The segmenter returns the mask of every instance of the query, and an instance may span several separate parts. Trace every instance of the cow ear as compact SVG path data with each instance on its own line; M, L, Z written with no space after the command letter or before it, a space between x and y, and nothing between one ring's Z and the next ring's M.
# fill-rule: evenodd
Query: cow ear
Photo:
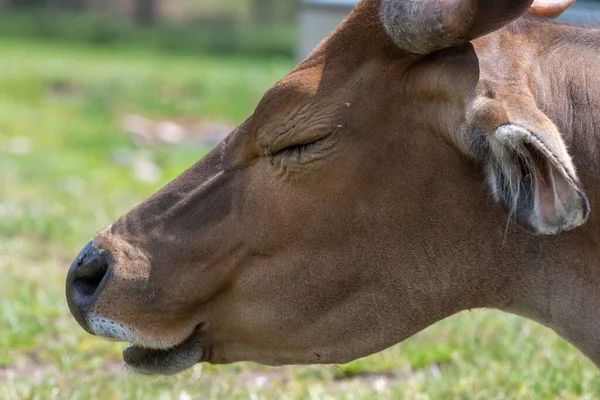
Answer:
M589 212L589 202L579 183L572 159L557 127L534 105L522 101L513 109L505 103L492 103L478 111L485 113L486 125L492 129L477 129L484 134L486 144L483 157L485 162L488 181L495 199L504 205L509 214L514 215L519 223L540 234L554 234L581 226L587 219ZM489 115L502 116L501 121L490 125Z

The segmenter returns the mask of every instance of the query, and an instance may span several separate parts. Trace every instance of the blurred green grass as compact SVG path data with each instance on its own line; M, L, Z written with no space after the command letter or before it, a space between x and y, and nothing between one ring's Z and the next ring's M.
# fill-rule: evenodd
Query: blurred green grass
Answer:
M202 156L209 149L191 146L141 148L120 128L120 116L131 112L153 117L192 118L238 123L250 113L264 91L293 67L287 59L165 54L153 47L91 48L32 40L1 40L0 45L0 280L0 397L4 399L355 399L593 399L600 396L600 383L596 368L575 349L546 328L521 318L493 311L465 312L439 323L411 339L384 352L343 366L323 366L268 368L248 363L226 366L202 366L173 378L132 377L122 370L120 355L123 344L110 343L85 334L70 316L64 299L63 282L67 267L79 249L93 234L163 185ZM130 164L115 161L118 157L144 158L159 167L156 181L138 180Z

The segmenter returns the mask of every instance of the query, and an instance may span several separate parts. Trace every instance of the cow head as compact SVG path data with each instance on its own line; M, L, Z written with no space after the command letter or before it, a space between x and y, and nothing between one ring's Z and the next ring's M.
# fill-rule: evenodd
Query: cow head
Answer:
M488 74L469 41L505 26L526 11L533 0L427 1L365 0L318 50L266 93L254 113L209 154L146 201L100 232L84 249L69 271L66 290L70 309L81 326L92 334L133 343L124 353L125 360L135 371L172 374L203 360L219 364L247 360L268 364L301 363L339 363L377 352L462 309L477 307L503 307L509 300L512 280L497 261L507 218L513 215L530 231L546 234L572 229L587 220L588 207L566 147L556 127L536 106L530 91ZM534 236L518 228L513 234L516 241ZM495 204L485 186L487 181L496 200L507 210Z

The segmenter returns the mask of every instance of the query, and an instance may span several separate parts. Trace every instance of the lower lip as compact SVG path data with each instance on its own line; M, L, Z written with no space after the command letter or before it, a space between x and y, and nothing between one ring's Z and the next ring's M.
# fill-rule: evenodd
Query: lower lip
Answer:
M203 360L204 348L201 338L201 325L200 324L188 338L180 344L169 349L161 350L148 349L141 347L131 345L124 349L123 354L124 362L135 371L144 374L156 374L169 375L178 373L193 366Z

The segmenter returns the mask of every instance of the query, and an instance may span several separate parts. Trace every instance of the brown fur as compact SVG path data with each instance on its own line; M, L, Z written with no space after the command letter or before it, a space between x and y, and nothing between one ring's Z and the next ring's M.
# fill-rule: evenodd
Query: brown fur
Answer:
M173 346L183 341L202 323L203 360L218 364L246 360L269 364L310 363L341 363L380 351L461 310L483 307L495 308L526 316L551 327L600 364L600 222L596 213L600 196L597 149L600 136L600 32L527 17L473 42L419 56L399 49L380 24L378 0L366 0L315 53L266 93L253 115L205 158L94 238L95 245L113 254L113 263L99 290L91 312L134 328L141 344L155 340ZM539 144L528 135L520 147L533 166L520 166L529 175L537 173L538 185L551 173L565 191L565 205L585 213L581 187L586 190L592 212L585 226L553 236L534 234L520 226L492 197L486 185L486 166L496 160L504 142L494 136L501 124L516 124L540 135ZM505 162L520 162L519 154ZM547 168L542 161L555 157Z

